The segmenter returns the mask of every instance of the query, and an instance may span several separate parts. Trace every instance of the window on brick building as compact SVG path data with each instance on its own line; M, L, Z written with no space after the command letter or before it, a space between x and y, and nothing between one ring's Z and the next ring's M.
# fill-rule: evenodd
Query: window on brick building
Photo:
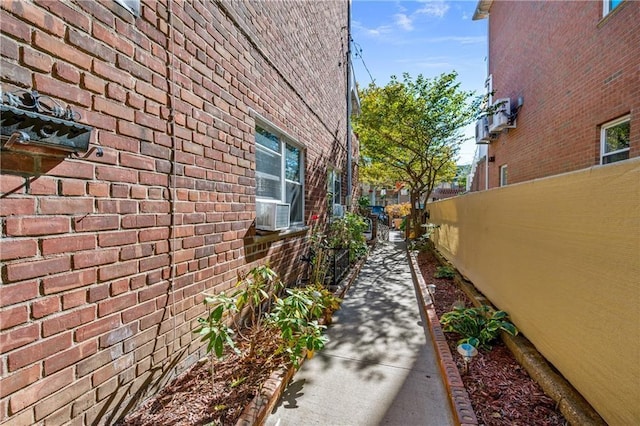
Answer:
M489 74L489 75L485 81L485 86L487 97L487 101L489 107L493 104L493 79L492 74Z
M276 201L290 204L290 221L291 225L303 223L304 209L304 176L303 153L302 149L283 133L275 128L264 129L268 126L256 126L256 198L260 200Z
M328 173L328 178L327 195L329 202L330 207L332 210L331 212L333 216L342 216L343 212L342 203L342 176L339 170L331 169Z
M499 173L500 171L500 186L506 186L508 183L508 167L505 163L505 165L500 166Z
M603 0L603 15L605 16L611 12L623 2L625 0Z
M605 164L625 160L629 158L630 126L630 115L626 116L602 125L601 130L601 164Z
M117 3L130 12L135 16L140 16L140 0L113 0Z

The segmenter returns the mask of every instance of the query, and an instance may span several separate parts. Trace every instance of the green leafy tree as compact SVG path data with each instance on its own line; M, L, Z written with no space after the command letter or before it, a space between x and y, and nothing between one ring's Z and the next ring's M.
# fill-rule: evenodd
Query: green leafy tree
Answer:
M361 157L359 164L359 180L364 183L368 183L372 188L382 188L393 187L396 182L395 178L396 174L383 163L375 162L371 161L371 159L365 157Z
M456 171L455 162L461 144L465 139L461 129L476 118L482 99L471 92L461 90L456 71L430 79L419 75L415 80L405 73L401 82L395 75L385 87L379 87L372 83L360 92L362 114L354 118L354 129L359 137L363 157L378 179L395 182L400 181L407 183L411 199L411 221L414 227L414 236L420 236L424 207L418 204L423 200L428 199L435 186L440 182L453 179ZM385 171L383 176L376 176L381 169Z

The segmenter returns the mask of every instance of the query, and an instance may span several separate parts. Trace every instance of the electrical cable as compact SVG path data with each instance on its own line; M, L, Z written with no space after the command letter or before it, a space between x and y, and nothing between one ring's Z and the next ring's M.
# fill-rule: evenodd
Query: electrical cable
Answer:
M175 27L171 0L168 0L168 30L167 41L169 45L167 58L168 64L168 75L170 95L169 98L170 105L169 130L171 134L172 153L171 156L171 174L169 186L169 195L171 200L170 247L170 265L169 277L171 294L173 333L171 346L174 352L176 347L177 332L176 290L175 283L177 272L177 265L175 264L176 254L176 214L177 190L176 186L177 176L177 160L176 155L177 147L175 114L176 116L176 58L174 46L175 46Z
M350 37L350 42L353 44L354 48L354 55L355 57L360 59L373 84L375 84L375 80L366 64L362 55L362 48L359 44L354 41L352 37Z

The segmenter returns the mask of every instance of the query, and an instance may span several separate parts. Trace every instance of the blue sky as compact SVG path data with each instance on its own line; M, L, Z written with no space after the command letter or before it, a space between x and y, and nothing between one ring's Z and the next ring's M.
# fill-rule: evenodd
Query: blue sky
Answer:
M458 72L458 78L463 89L483 93L486 75L487 35L487 20L473 21L472 17L478 1L454 0L393 1L369 0L352 0L352 35L356 50L361 49L361 56L353 55L353 65L358 84L365 86L369 84L372 76L378 86L385 86L393 74L401 78L403 72L407 72L414 78L419 74L429 78L454 70ZM471 163L475 150L475 141L469 141L462 146L458 164ZM473 125L465 129L467 136L473 136Z

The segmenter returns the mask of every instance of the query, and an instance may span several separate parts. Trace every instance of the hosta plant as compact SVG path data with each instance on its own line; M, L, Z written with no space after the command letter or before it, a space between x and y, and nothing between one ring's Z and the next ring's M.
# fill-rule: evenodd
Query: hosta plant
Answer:
M448 312L442 315L440 321L445 332L456 332L463 337L457 344L468 343L478 348L490 349L493 341L497 339L501 330L515 336L518 332L517 328L508 320L508 314L504 311L493 311L489 306L484 305L471 308L459 307L455 307L453 311Z

